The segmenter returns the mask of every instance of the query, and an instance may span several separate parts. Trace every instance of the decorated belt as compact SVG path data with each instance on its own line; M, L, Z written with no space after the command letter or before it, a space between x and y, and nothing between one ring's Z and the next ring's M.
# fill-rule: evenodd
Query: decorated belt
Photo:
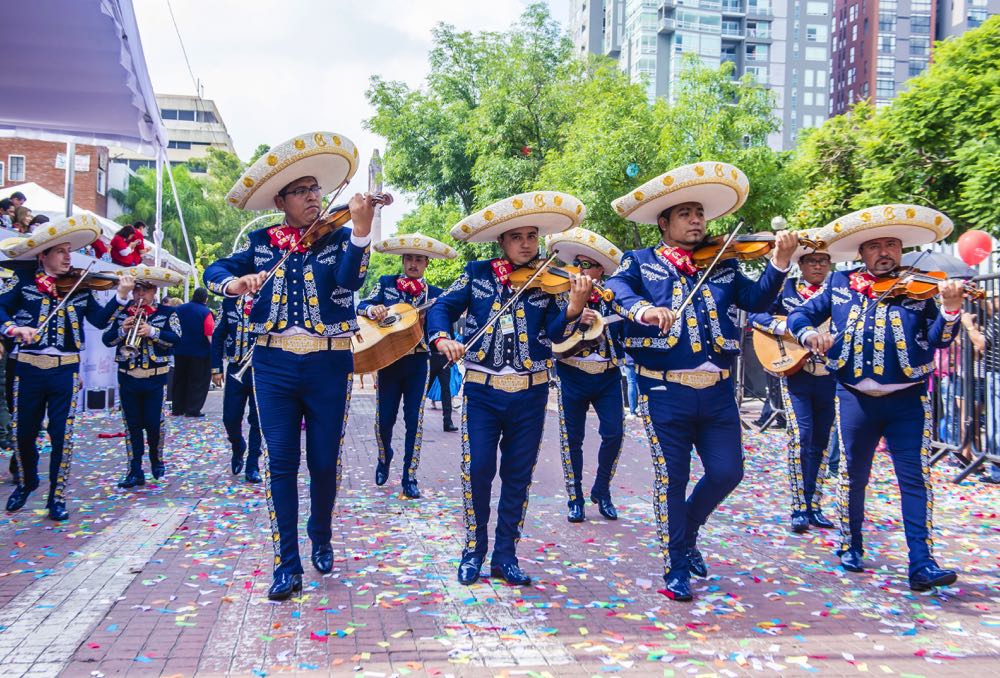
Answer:
M122 373L134 378L147 378L167 374L170 369L169 364L154 368L143 368L119 369L119 373Z
M41 369L52 369L63 365L76 364L80 362L80 358L78 354L64 355L57 355L17 352L16 357L17 361L28 364Z
M813 360L807 360L803 366L804 371L814 376L826 376L830 374L829 370L821 363Z
M487 385L497 390L509 393L516 393L537 385L547 383L549 377L547 370L530 374L507 374L495 375L470 369L466 369L465 382Z
M729 378L730 370L712 371L703 370L687 371L670 371L652 370L639 365L638 374L645 377L678 384L697 389L703 389L714 385Z
M352 345L350 337L322 337L306 334L284 335L266 334L258 338L257 342L266 347L276 348L296 354L301 355L322 351L339 350L351 350Z
M590 374L601 374L609 370L617 368L617 365L611 361L603 360L583 360L576 358L563 358L560 362Z

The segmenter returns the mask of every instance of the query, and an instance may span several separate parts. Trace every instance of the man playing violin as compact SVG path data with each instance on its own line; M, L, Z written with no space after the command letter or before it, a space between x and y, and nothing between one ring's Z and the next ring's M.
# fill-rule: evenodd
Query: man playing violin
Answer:
M86 247L100 235L100 228L95 215L83 213L49 223L48 227L23 238L12 238L2 242L2 252L13 260L38 260L38 271L33 275L12 276L0 291L0 326L5 334L20 345L12 360L16 360L14 390L17 441L15 475L17 486L5 505L8 511L17 511L25 505L31 493L39 487L37 437L47 413L51 450L47 507L51 520L64 521L70 516L66 506L67 485L73 449L72 442L75 399L80 387L79 373L80 355L85 339L83 320L103 330L113 313L127 302L132 283L130 278L121 279L117 297L101 305L92 292L82 286L71 293L60 293L59 279L71 270L71 252Z
M576 323L569 322L582 314L591 291L590 277L577 276L572 279L567 307L561 308L558 298L538 288L514 290L511 279L516 269L534 264L539 252L539 236L563 231L578 224L586 213L582 204L572 196L547 190L511 196L464 219L450 231L453 238L473 242L497 240L503 255L497 259L468 262L462 275L442 294L428 312L427 331L434 348L455 363L464 358L466 368L462 413L462 473L464 516L466 533L457 579L463 586L477 582L488 551L488 526L492 505L491 487L498 470L497 453L499 448L500 497L497 506L497 522L490 574L515 585L530 585L531 579L519 566L516 551L527 507L528 492L542 437L548 391L552 339L561 340L570 335ZM451 339L451 326L465 312L466 320L464 343Z
M741 331L737 324L739 310L766 311L779 292L798 239L789 231L776 235L774 255L757 282L745 277L734 260L721 261L711 272L701 273L692 264L691 253L704 239L707 221L735 212L745 201L749 187L745 176L737 168L723 163L705 162L679 168L656 178L612 203L617 213L630 220L658 225L662 239L658 246L628 252L607 285L614 293L617 312L631 321L626 328L625 349L635 359L640 393L640 407L649 440L655 473L654 507L663 558L666 595L675 600L691 600L690 573L707 577L707 566L697 546L699 529L743 477L741 424L730 373L740 348ZM706 471L688 498L685 493L690 475L692 446L697 452ZM682 312L683 301L700 281L704 282Z
M610 486L616 470L623 443L623 403L619 363L625 359L622 345L623 323L610 324L622 318L614 313L612 302L606 300L595 290L591 295L579 319L578 328L590 327L597 322L604 323L604 328L596 343L571 356L559 358L555 367L559 380L559 401L562 462L568 500L567 521L575 523L583 522L585 517L582 481L583 467L583 442L585 437L587 413L592 405L599 419L600 444L597 471L589 495L591 502L597 504L599 512L608 520L617 520L618 514L611 496ZM563 261L571 264L596 283L602 282L606 271L616 269L623 253L612 243L595 232L579 227L546 238L547 247Z
M794 533L805 533L811 526L830 529L835 525L821 512L822 480L826 475L829 443L834 422L834 402L835 382L832 375L820 362L808 361L801 370L779 380L789 437L787 464L792 503L791 528ZM787 279L778 298L767 313L751 313L748 320L755 329L775 335L784 335L788 332L786 320L774 316L786 316L819 292L831 269L831 254L801 245L791 258L801 272L801 278Z
M416 475L419 464L422 440L423 412L429 372L429 349L425 337L411 352L376 373L376 415L375 432L379 453L375 474L376 485L381 486L387 482L393 456L392 435L401 400L404 407L405 443L401 485L403 496L413 499L421 497ZM365 299L358 304L358 312L375 321L383 321L394 304L406 304L414 308L426 305L440 296L443 290L424 281L424 273L431 258L454 258L458 252L440 241L418 233L397 236L378 242L374 247L377 252L402 256L403 274L382 276Z
M941 308L934 300L910 299L878 294L873 287L899 267L903 248L924 245L944 239L952 230L952 221L934 209L913 205L885 205L854 212L825 227L823 237L831 254L859 254L864 266L855 270L834 272L823 289L788 315L788 328L801 343L819 355L826 355L836 378L836 407L842 458L839 497L841 543L838 553L842 567L851 573L864 571L863 523L865 494L876 446L884 435L900 488L904 528L909 554L909 585L918 592L957 581L956 571L939 568L932 554L932 491L930 478L931 406L927 391L927 378L934 368L934 352L951 344L957 333L963 294L959 280L940 283ZM829 318L833 334L817 328Z
M301 590L303 570L298 550L298 473L301 455L301 421L306 423L306 460L310 475L310 514L307 526L314 568L324 575L333 571L332 514L341 472L341 449L351 393L353 365L350 336L358 329L352 294L362 286L368 268L370 236L375 198L355 193L348 206L354 229L333 229L308 248L301 242L321 214L321 195L346 184L357 169L357 150L343 135L319 132L302 135L278 145L247 169L228 195L229 202L239 208L253 210L276 208L286 215L282 225L252 231L242 248L207 267L203 279L212 292L230 297L243 295L254 300L249 319L251 333L258 335L252 354L256 402L265 445L265 478L275 550L275 575L267 596L280 601Z

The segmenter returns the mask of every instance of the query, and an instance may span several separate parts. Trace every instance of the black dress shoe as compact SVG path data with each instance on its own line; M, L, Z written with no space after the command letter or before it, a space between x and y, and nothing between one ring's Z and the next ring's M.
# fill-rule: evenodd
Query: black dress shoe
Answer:
M810 525L824 529L832 529L835 527L834 523L822 514L821 510L817 509L810 512L808 517Z
M598 498L592 495L590 496L591 502L597 504L600 514L609 520L617 520L618 516L616 508L612 502L610 496Z
M259 470L250 468L248 468L245 474L245 478L248 483L261 483L262 479Z
M242 455L238 456L234 453L231 457L231 468L233 475L239 475L243 471L244 467L244 459Z
M459 583L466 586L472 585L479 579L483 563L483 559L474 555L468 555L463 557L459 566L457 578Z
M922 567L909 576L909 585L912 590L917 591L926 591L939 586L947 586L957 582L957 573L953 570L940 568L935 564Z
M271 587L268 592L268 599L277 601L286 600L294 593L302 590L302 574L275 573Z
M403 480L401 484L402 486L402 493L406 498L415 499L420 498L421 494L416 481Z
M792 517L790 525L793 532L799 534L807 532L810 524L809 517L806 515L797 515Z
M582 502L575 502L570 504L569 504L567 516L567 520L572 523L580 523L585 521L585 514L584 507Z
M315 569L324 574L331 573L333 566L333 550L330 544L324 545L313 545L311 560Z
M12 512L20 510L24 506L32 491L23 486L17 486L8 499L6 506L6 510Z
M145 477L142 471L135 472L131 471L116 485L120 488L127 489L137 486L145 486Z
M675 575L664 575L666 596L672 600L685 602L693 600L689 579L687 576Z
M444 432L456 432L460 429L456 426L450 421L445 421L443 427Z
M859 573L864 571L863 558L863 553L861 549L851 548L840 553L840 561L842 566L846 571Z
M387 482L389 474L389 467L388 463L378 462L375 474L375 481L377 486L382 486Z
M498 566L496 565L491 566L490 573L491 577L504 579L507 583L517 586L526 586L531 584L532 578L524 573L518 565L514 563L507 563Z
M695 575L704 578L708 576L708 572L707 565L701 553L696 547L688 548L687 555L689 562L689 571Z
M163 463L156 463L151 465L151 472L154 479L158 479L162 478L165 474L165 467Z
M49 519L56 521L63 521L68 520L69 514L64 501L58 500L50 503L49 508Z

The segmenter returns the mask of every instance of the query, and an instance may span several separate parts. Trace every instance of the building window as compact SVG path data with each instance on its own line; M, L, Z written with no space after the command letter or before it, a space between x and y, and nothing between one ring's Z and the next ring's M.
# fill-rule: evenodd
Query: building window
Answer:
M805 52L805 59L811 61L827 61L827 51L825 47L806 47Z
M817 92L815 95L815 106L826 106L826 94L823 92Z
M161 109L161 118L164 120L177 120L178 111L175 109Z
M876 80L876 99L889 99L893 97L895 93L895 81L891 79L880 79L882 78Z
M176 149L187 150L191 149L191 142L183 141L168 141L168 148L172 149Z
M909 43L911 56L929 56L930 48L930 38L928 37L911 36Z
M892 76L895 69L895 58L892 56L877 56L877 69L879 74L882 75Z
M911 60L909 63L909 67L908 71L909 77L914 77L921 74L927 68L928 62L925 60Z
M932 4L931 0L911 0L910 7L912 13L930 13ZM884 7L885 3L881 2L879 4L880 12ZM894 5L893 10L896 4L893 0L892 4Z
M806 91L803 95L803 104L806 106L814 106L814 93Z
M807 87L813 87L815 84L815 79L816 71L812 69L805 69L804 74L804 85Z
M855 4L850 7L849 12L849 20L852 22L856 20L858 15L858 6Z
M822 25L809 25L807 28L807 41L814 43L826 43L828 39L827 27Z
M107 187L107 182L106 171L104 168L98 167L96 181L96 190L99 195L106 195Z
M896 12L898 8L897 4L897 0L879 0L878 7L879 11L884 12Z
M181 121L195 121L195 111L191 110L179 110L177 119Z
M827 83L827 72L824 70L818 70L816 73L816 86L821 88L826 87Z
M891 14L879 13L879 33L895 33L896 25L895 15Z
M887 34L880 34L878 37L878 54L894 54L895 50L895 35Z
M205 123L217 123L217 120L213 112L209 111L197 111L197 121Z
M829 2L810 0L806 4L806 13L811 16L829 16Z
M26 169L26 165L25 156L21 155L8 155L8 179L13 183L20 183L25 181Z
M0 186L4 186L5 184L5 168L4 164L1 160L0 163Z
M922 35L930 35L930 15L926 16L912 16L910 21L911 33Z

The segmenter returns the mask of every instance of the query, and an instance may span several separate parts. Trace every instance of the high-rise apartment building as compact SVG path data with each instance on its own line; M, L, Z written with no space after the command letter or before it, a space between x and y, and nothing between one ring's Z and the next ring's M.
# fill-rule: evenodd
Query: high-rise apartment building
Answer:
M983 23L988 17L1000 13L1000 0L939 0L936 26L937 30L936 36L938 40L960 35L966 31L977 27Z
M569 32L577 55L584 56L589 53L600 54L603 47L604 25L604 3L600 0L596 2L589 0L571 0L569 6L570 11L569 24Z

